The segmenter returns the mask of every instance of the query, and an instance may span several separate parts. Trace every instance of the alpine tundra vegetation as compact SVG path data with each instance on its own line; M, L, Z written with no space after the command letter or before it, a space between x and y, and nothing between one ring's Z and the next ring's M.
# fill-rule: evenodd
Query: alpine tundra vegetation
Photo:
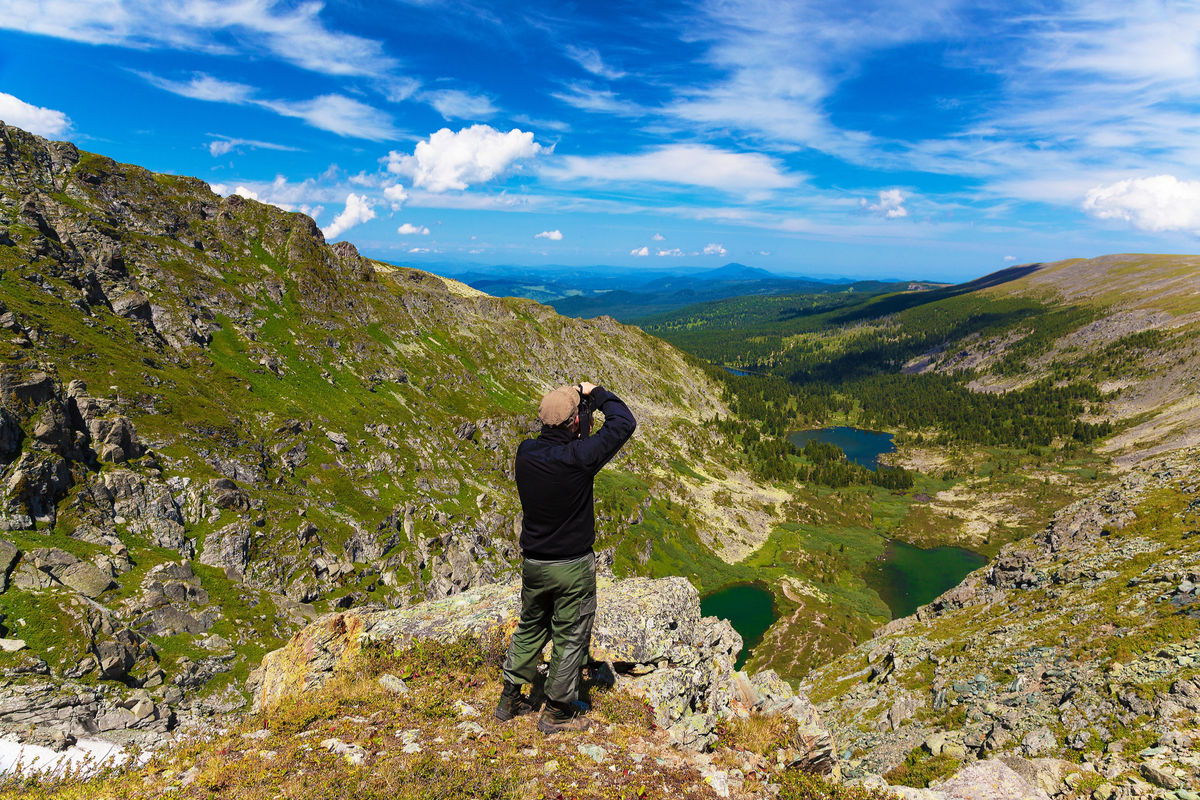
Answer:
M23 797L676 797L814 798L1191 797L1200 780L1200 448L1200 258L1127 255L1015 267L973 282L721 299L640 319L643 330L608 318L570 319L530 300L492 297L451 279L363 257L351 243L328 244L311 218L238 196L219 197L201 180L155 173L0 124L0 728L32 754L73 753L98 738L121 745L122 764L49 774L10 768L2 794ZM515 623L520 509L511 478L515 445L537 431L533 414L543 391L585 375L626 399L639 420L638 434L596 483L600 598L587 690L600 728L544 740L527 719L504 726L481 712L496 704L498 660ZM880 571L898 545L963 547L989 562L903 617L887 602ZM745 582L771 593L774 623L748 655L735 623L702 614L702 597ZM897 446L875 470L851 463L835 445L791 446L790 432L836 424L891 432Z

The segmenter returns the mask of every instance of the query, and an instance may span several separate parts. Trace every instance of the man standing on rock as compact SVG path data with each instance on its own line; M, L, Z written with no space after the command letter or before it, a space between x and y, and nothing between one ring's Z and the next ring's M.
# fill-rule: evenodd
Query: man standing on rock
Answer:
M522 693L522 686L533 681L544 645L553 639L553 652L545 685L546 704L537 725L546 734L567 730L586 730L590 725L577 703L581 669L589 651L592 625L596 609L595 524L593 505L593 478L631 436L637 424L628 407L610 391L585 381L576 386L562 386L544 395L537 414L543 426L539 437L521 442L516 453L515 475L524 515L520 541L523 557L520 619L503 666L504 688L494 716L503 721L534 710L530 699ZM601 411L605 422L598 432L589 436L592 408Z

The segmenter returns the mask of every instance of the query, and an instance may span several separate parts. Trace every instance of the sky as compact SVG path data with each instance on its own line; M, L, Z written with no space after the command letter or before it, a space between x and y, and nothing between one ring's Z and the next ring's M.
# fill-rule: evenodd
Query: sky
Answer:
M1200 233L1200 2L1032 2L928 0L919 3L716 0L712 2L436 2L432 0L0 0L0 121L154 170L198 176L222 196L236 193L314 216L329 241L350 240L369 256L412 266L485 265L706 269L736 261L789 275L967 280L1012 264L1124 252L1197 252Z

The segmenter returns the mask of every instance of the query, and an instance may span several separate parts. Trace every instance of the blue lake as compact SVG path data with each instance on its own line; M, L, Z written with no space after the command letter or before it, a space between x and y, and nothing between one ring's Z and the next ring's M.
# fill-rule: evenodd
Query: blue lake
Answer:
M723 368L730 373L737 376L748 376L750 373L727 366Z
M792 432L787 439L798 449L802 449L805 445L814 440L838 446L845 452L849 460L874 471L879 465L878 457L882 454L896 451L892 434L841 426L820 429Z
M760 583L742 583L729 585L701 599L701 611L703 616L715 616L729 620L743 640L743 648L735 663L735 669L741 669L754 647L760 643L766 631L777 618L773 594Z

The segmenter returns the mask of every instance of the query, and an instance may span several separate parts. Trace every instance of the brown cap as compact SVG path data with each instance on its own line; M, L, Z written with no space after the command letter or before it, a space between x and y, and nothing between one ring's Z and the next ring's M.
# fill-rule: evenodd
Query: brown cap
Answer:
M560 425L573 417L577 410L580 402L580 393L576 387L563 385L546 394L540 403L538 417L544 424L552 426Z

